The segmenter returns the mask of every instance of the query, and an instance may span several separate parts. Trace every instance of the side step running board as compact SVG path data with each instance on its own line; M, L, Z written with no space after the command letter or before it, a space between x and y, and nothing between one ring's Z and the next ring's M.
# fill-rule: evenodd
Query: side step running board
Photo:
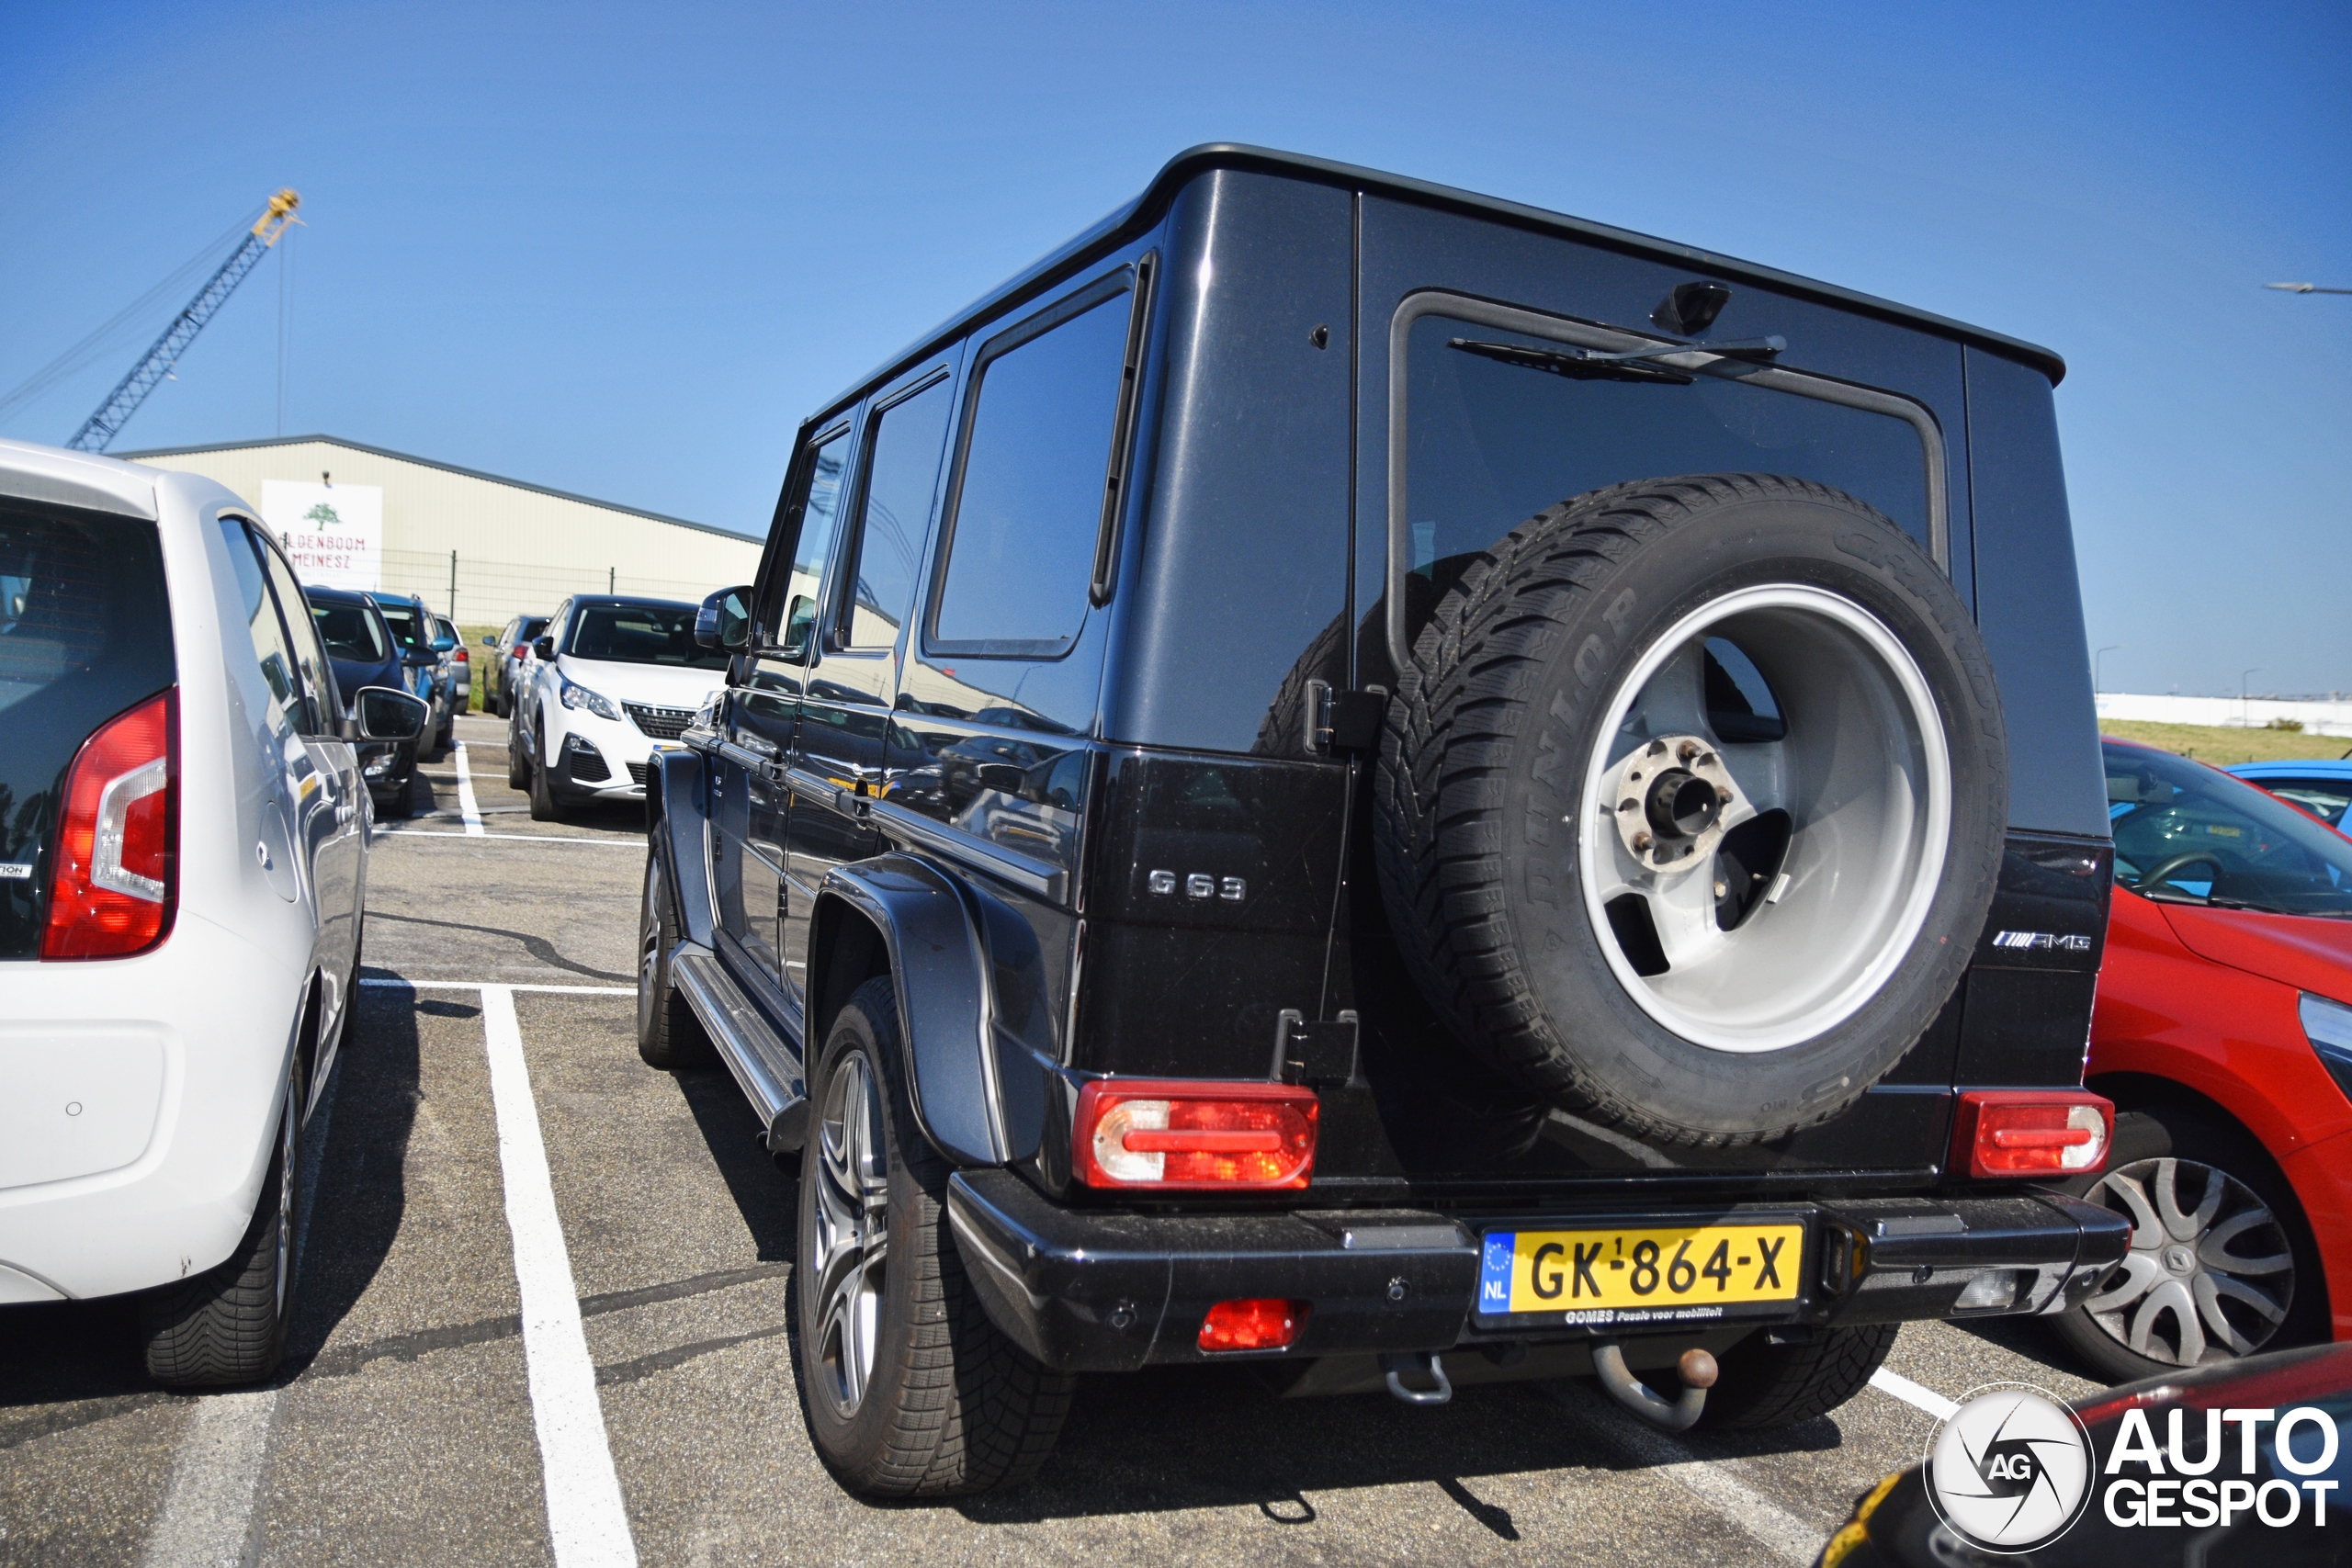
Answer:
M797 1150L805 1143L808 1108L800 1054L775 1032L708 950L690 942L681 943L671 963L675 982L766 1127L764 1145L775 1154Z

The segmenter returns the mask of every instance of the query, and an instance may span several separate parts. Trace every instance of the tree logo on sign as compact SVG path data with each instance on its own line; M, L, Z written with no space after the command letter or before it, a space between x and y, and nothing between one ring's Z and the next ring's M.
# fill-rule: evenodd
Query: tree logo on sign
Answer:
M333 506L322 501L314 505L304 514L304 520L318 524L322 528L339 525L342 521Z

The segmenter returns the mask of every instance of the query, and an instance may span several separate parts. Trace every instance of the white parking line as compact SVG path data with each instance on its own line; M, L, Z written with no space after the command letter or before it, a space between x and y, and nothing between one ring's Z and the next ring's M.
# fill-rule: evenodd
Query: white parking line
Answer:
M644 841L635 837L591 838L574 835L549 835L484 832L477 821L469 825L462 832L431 829L378 829L371 841L379 841L391 838L471 837L536 842L598 844L636 849Z
M179 1568L201 1564L234 1568L252 1559L257 1499L284 1385L201 1397L181 1435L165 1495L141 1554L141 1568ZM317 1108L305 1133L300 1191L310 1196L298 1221L296 1256L305 1256L340 1075L341 1056L338 1052Z
M357 984L369 987L483 989L494 986L511 992L635 996L633 987L597 987L526 983L424 979L413 979L403 976L375 977L362 977Z
M508 1222L518 1285L528 1383L543 1469L544 1488L554 1558L560 1568L618 1565L634 1568L637 1557L608 1441L530 1083L510 985L484 984L480 988Z
M465 743L459 740L453 743L458 797L465 835L479 837L485 835L471 783Z
M1660 1474L1674 1481L1737 1526L1779 1558L1804 1568L1815 1562L1828 1530L1808 1525L1737 1478L1725 1462L1705 1459L1674 1437L1651 1427L1607 1402L1605 1397L1589 1388L1547 1385L1555 1399L1571 1409L1605 1438Z
M1947 1420L1960 1409L1957 1404L1922 1385L1882 1367L1873 1372L1870 1380L1871 1386L1924 1411L1938 1420Z

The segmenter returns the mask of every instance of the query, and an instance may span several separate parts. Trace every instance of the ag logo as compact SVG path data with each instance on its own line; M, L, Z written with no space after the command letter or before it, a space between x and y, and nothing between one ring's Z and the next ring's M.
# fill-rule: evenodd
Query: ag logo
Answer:
M2000 1554L2029 1552L2057 1540L2080 1518L2089 1501L2092 1463L2088 1432L2075 1415L2044 1391L2017 1382L1979 1388L1929 1436L1925 1471L1928 1500L1947 1527L1971 1545Z
M313 505L304 515L304 520L316 523L322 529L341 525L342 520L332 505L322 502Z

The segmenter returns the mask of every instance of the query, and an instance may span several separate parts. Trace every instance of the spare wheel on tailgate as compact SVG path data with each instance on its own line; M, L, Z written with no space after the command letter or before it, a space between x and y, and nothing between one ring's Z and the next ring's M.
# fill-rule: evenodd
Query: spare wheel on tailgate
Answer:
M1388 916L1420 987L1464 1043L1514 1077L1582 1113L1667 1143L1721 1145L1770 1139L1834 1117L1886 1073L1928 1027L1957 985L1990 906L2004 836L2007 785L2002 712L1988 659L1967 607L1927 554L1886 517L1847 492L1801 479L1761 474L1713 474L1612 485L1544 510L1472 561L1419 632L1388 712L1377 781L1376 857Z

